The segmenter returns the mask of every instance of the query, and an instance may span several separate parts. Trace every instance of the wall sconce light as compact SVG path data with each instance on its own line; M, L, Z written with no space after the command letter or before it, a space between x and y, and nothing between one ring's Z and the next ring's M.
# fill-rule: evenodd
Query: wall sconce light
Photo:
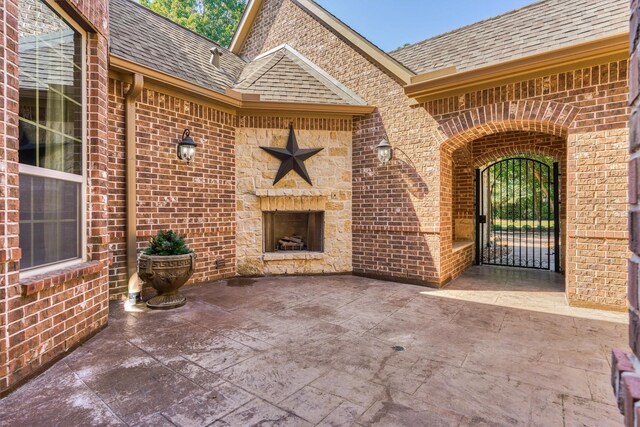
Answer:
M178 143L177 148L177 157L181 160L185 160L188 165L193 158L194 158L197 146L197 145L194 141L190 136L190 129L185 129L182 136L181 142Z
M385 136L381 141L376 147L377 155L381 165L386 165L392 158L392 148L389 142Z

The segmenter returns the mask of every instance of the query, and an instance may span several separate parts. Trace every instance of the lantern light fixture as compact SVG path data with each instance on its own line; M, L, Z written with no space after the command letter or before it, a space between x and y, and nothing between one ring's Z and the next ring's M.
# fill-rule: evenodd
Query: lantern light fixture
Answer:
M393 152L391 145L385 136L381 141L376 147L377 155L381 165L386 165L392 158Z
M190 129L185 129L183 133L181 141L177 144L177 157L181 160L185 160L189 164L194 157L196 151L197 145L193 139L190 135Z

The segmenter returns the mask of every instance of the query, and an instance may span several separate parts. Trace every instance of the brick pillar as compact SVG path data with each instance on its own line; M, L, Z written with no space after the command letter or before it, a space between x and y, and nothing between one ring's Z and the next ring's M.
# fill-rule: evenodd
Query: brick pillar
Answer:
M630 100L632 108L632 113L630 123L630 148L629 177L629 229L630 235L629 248L633 253L629 262L628 291L630 307L631 331L638 331L640 315L639 307L638 286L640 262L640 96L640 9L640 0L632 0L632 13L630 23L631 50L630 71ZM630 346L636 355L640 356L639 334L630 334Z
M0 80L0 391L7 387L10 374L8 336L7 327L9 320L7 305L9 298L13 296L18 282L18 262L20 258L20 250L18 246L18 127L18 42L17 38L18 30L17 24L18 8L17 0L0 0L0 72L2 76Z
M640 72L640 0L631 0L630 36L630 50L631 54L629 76L630 82L630 104L632 108L630 123L629 199L629 248L632 254L628 262L628 275L629 325L629 343L632 353L614 349L612 357L612 384L619 408L625 416L625 426L632 427L638 425L640 418L640 301L639 293L640 251Z

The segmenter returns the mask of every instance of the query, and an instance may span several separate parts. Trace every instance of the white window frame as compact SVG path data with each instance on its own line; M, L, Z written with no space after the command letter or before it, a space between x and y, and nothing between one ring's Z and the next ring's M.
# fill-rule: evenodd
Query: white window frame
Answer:
M57 4L51 0L36 0L44 3L54 11L71 27L81 35L81 71L82 75L81 84L81 106L82 124L81 131L82 151L81 161L82 165L82 174L78 175L19 163L19 174L50 178L80 183L81 187L80 194L80 257L75 259L57 262L38 267L29 268L26 272L21 269L19 275L21 279L43 274L80 264L87 261L87 137L87 36L87 32L79 25Z

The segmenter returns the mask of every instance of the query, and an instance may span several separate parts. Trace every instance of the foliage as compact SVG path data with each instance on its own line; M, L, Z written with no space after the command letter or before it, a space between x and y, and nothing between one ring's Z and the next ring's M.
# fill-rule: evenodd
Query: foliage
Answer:
M540 155L527 155L526 158L536 160L549 166L549 169L529 165L515 161L507 161L495 166L490 172L491 186L490 190L491 198L492 214L495 219L522 220L538 220L547 221L553 219L553 177L551 173L553 166L553 159L549 157ZM511 156L504 159L519 158L523 156Z
M189 254L193 252L186 244L183 236L179 235L172 230L160 230L151 240L148 248L144 252L145 255L166 256L180 255Z
M246 5L246 0L140 0L141 4L179 24L184 26L224 46L228 46Z
M500 223L491 223L491 230L501 232L499 231L512 232L542 232L553 231L554 227L553 222L541 221L536 221L533 225L529 224L521 224L523 225Z

